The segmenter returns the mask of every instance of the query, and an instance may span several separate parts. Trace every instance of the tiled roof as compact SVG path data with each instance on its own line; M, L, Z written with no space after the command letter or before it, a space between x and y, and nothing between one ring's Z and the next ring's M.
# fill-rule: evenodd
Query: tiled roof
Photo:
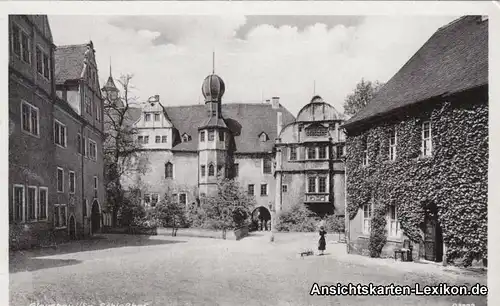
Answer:
M356 124L371 118L385 114L396 109L414 104L421 101L447 94L451 94L488 84L488 21L481 21L481 16L465 16L439 29L418 51L380 90L370 103L349 120L344 126L348 128Z
M281 106L277 109L273 109L269 103L226 103L222 105L222 115L227 126L232 132L235 140L236 152L241 153L252 153L267 152L271 151L274 145L274 141L277 136L277 112L282 111L282 122L283 126L296 120L288 110ZM198 128L206 122L207 116L205 105L192 105L190 106L174 106L164 107L165 110L172 123L177 130L179 135L186 133L192 137L192 141L179 143L174 146L172 150L187 151L193 151L198 149ZM135 108L130 109L130 114L134 121L138 120L141 114L141 109ZM258 135L264 131L269 137L270 141L261 142Z
M55 53L55 70L56 84L64 84L66 81L80 79L84 66L84 56L87 49L87 44L83 44L81 45L77 45L57 46Z

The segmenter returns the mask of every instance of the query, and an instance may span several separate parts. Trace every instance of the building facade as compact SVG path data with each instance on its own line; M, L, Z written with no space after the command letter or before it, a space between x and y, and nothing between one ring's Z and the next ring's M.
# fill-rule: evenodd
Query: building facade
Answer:
M56 94L56 85L59 74L56 57L57 49L54 44L47 16L41 15L10 15L9 20L9 187L9 217L10 247L15 248L23 248L63 239L83 237L91 232L85 220L86 212L82 203L81 190L92 188L92 180L82 181L82 174L93 167L97 176L99 166L92 166L84 164L76 151L81 147L81 143L77 143L77 133L88 124L87 120L76 112L74 108ZM101 139L96 139L96 148L102 143ZM97 187L101 186L97 180Z
M147 160L147 173L130 172L123 180L123 186L136 187L142 190L144 205L155 206L166 194L171 195L184 205L195 203L201 198L216 191L217 174L237 180L249 195L254 196L257 203L253 215L259 214L268 225L272 209L281 210L286 209L297 203L307 204L312 210L322 213L338 213L344 215L344 181L342 157L344 138L339 128L343 118L334 108L317 97L300 112L298 120L280 104L279 97L274 97L264 103L221 103L226 85L219 76L212 74L203 80L202 89L206 105L174 106L163 105L157 95L141 106L130 110L134 127L138 129L137 140L142 146L141 156ZM292 148L297 149L296 157L291 161L280 152Z
M466 16L440 28L390 80L379 92L369 104L344 125L347 132L347 198L349 251L355 253L388 256L394 256L394 250L403 246L405 240L413 246L413 258L445 263L449 260L469 264L476 260L487 259L487 183L488 161L488 21L478 16Z

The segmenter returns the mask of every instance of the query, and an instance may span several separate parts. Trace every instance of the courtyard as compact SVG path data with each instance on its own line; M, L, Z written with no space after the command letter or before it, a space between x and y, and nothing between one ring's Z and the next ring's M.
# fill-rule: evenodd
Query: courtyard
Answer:
M10 305L62 304L73 305L115 305L131 303L146 305L451 305L455 303L481 305L487 305L486 297L419 296L383 296L379 297L363 296L309 296L312 284L329 285L340 283L366 284L431 285L442 283L471 286L477 283L486 284L486 276L482 274L457 272L452 269L434 265L396 262L390 259L374 259L345 253L345 244L334 243L335 237L329 236L325 256L314 256L300 257L298 253L303 248L316 248L317 233L278 233L274 243L269 243L268 232L254 234L240 241L219 240L206 238L158 236L100 235L91 240L74 242L51 249L43 249L12 253L10 257Z

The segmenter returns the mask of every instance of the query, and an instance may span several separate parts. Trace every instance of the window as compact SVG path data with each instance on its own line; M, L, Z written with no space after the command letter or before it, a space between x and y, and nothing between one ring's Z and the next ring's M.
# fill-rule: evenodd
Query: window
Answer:
M211 163L208 167L208 176L214 176L215 173L213 172L215 171L213 163L212 165Z
M179 201L178 196L175 192L173 195L172 193L172 201L177 202Z
M204 177L205 177L206 173L206 167L207 166L203 165L201 167L201 176Z
M142 144L144 141L144 137L142 136L138 136L138 138L137 139L139 144Z
M307 150L307 159L316 159L316 148L312 147L308 147Z
M326 185L326 177L319 177L318 180L318 185L319 189L318 192L320 193L324 193L328 192L325 190L327 190Z
M248 187L247 192L248 190L248 195L254 196L252 195L256 194L254 192L254 186L255 188L254 184L249 184Z
M14 195L13 193L14 200L13 198L14 210L13 208L14 215L13 217L15 221L24 221L24 200L25 202L24 186L22 185L14 185Z
M83 153L82 151L82 155L86 157L87 155L87 140L84 136L82 139L83 140L82 149Z
M81 139L81 135L79 134L77 134L77 151L80 155L82 152L81 148L82 144Z
M89 139L89 158L93 160L96 160L97 152L97 147L96 142L93 141Z
M179 203L185 205L187 205L187 197L186 193L180 193L179 196Z
M90 114L92 113L92 106L91 99L90 97L86 95L85 98L85 104L86 112Z
M144 201L145 205L150 205L151 202L151 198L149 194L144 194Z
M23 131L24 131L31 134L35 136L39 136L39 112L38 108L24 101L23 100L21 104L22 114L22 119L21 117L22 127Z
M268 195L267 184L261 184L260 187L260 195L262 196L266 196Z
M397 217L397 209L395 205L391 205L389 206L388 217L389 220L388 225L389 227L388 232L390 237L399 237L399 223Z
M49 56L45 53L43 51L40 47L36 46L36 64L37 72L41 75L45 77L46 79L50 79L50 65Z
M148 144L149 142L149 136L144 136L144 144Z
M151 206L154 207L155 207L158 202L159 198L159 195L155 193L156 194L152 194L151 197Z
M37 193L37 187L32 186L28 186L27 193L27 219L28 221L32 221L36 220L36 213Z
M66 205L64 204L54 204L54 227L57 228L65 228L67 225L66 209Z
M371 232L371 227L372 209L371 204L372 203L363 205L363 233L368 234Z
M225 133L223 131L219 131L219 141L225 141Z
M326 136L328 132L328 129L324 127L320 126L314 126L316 127L306 128L306 136L317 137Z
M221 175L224 176L222 172L223 168L222 165L218 165L220 166L217 166L217 175Z
M168 161L165 165L165 178L173 178L173 164L169 162Z
M94 189L95 190L99 189L98 188L98 178L99 177L95 176L93 177Z
M325 146L321 146L320 148L319 146L319 159L326 159L327 155L326 157L327 154L326 153L326 148Z
M182 142L187 142L191 140L191 137L187 134L183 134L182 138Z
M154 116L154 121L160 121L160 114L159 113L155 113Z
M396 148L397 140L396 129L397 128L393 127L390 132L389 143L389 160L394 161L396 158Z
M161 137L159 136L155 136L155 143L160 143L161 139Z
M48 55L44 53L43 56L43 74L46 79L50 79L50 62L49 57Z
M20 28L16 25L13 25L12 28L12 45L13 51L16 55L20 56L21 54L21 45L20 40L21 32Z
M22 60L25 62L29 64L31 63L31 57L30 44L30 40L28 36L29 35L22 31L21 32L21 42Z
M365 136L362 141L362 165L364 166L368 166L368 148L367 139Z
M428 157L426 156L431 156L432 152L432 144L431 125L431 121L427 121L422 123L422 155Z
M235 177L239 176L239 164L235 163L234 166L234 175Z
M57 168L57 191L60 192L64 192L64 170L61 168Z
M343 158L345 154L344 149L345 151L345 147L344 145L341 145L337 146L337 159L341 159Z
M289 152L289 160L297 160L297 148L295 147L290 147L289 150L290 154Z
M41 47L36 47L36 64L37 72L42 75L43 75L43 61L42 50L39 48Z
M39 187L38 206L38 210L37 215L39 220L45 220L47 219L48 199L48 189L45 187Z
M271 158L267 157L265 158L263 158L263 172L264 174L268 174L272 173L272 163Z
M88 200L86 199L85 198L82 202L82 208L83 216L86 217L87 215Z
M308 192L311 193L317 192L316 191L316 177L310 176L312 177L308 177Z
M200 142L204 142L205 140L205 131L201 131L200 134Z
M66 126L60 122L56 120L54 122L54 139L56 144L62 147L66 147Z
M145 113L145 117L144 118L145 122L149 122L151 119L151 114L149 113Z
M265 142L269 140L269 138L267 134L263 132L259 135L259 137L261 142Z
M214 137L215 131L213 130L209 130L208 133L208 141L214 141Z
M167 136L162 136L162 143L166 143L167 141Z
M69 173L69 193L75 193L76 179L75 172L71 171Z
M97 102L96 107L96 119L99 123L101 120L101 107L99 102Z
M283 184L282 187L282 193L287 193L288 191L288 186L285 184Z

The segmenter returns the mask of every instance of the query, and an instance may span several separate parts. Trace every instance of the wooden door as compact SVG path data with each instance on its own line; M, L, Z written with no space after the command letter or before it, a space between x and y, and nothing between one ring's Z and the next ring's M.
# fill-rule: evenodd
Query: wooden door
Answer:
M436 259L436 219L429 216L426 216L425 220L424 243L425 252L424 253L424 258L427 260L431 261L435 261Z

